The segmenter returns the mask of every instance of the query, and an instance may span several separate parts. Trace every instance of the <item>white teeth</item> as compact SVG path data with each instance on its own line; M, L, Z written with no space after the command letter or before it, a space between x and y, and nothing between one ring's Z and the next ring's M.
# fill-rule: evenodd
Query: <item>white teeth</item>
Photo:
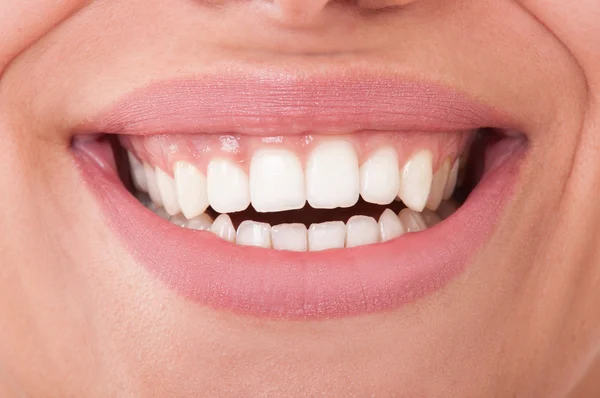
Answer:
M379 242L379 227L377 222L374 218L366 216L353 216L348 221L346 225L346 247L352 247L371 244Z
M175 189L175 180L171 177L161 169L157 167L156 172L156 177L157 185L163 205L166 211L171 215L175 215L181 212L180 210Z
M446 200L450 199L455 189L458 177L459 165L459 159L456 159L449 174L448 180L444 190L443 199Z
M348 141L337 140L324 143L313 150L308 159L306 167L306 194L309 204L314 208L323 208L330 209L338 207L350 207L357 203L359 196L359 171L357 155L352 145Z
M144 169L147 183L148 193L152 201L158 206L162 206L162 201L160 193L158 187L155 172L153 168L147 164L144 164Z
M297 209L304 207L306 201L304 175L301 163L297 156L288 150L276 149L265 149L254 152L250 166L250 195L252 205L257 212L272 212Z
M170 222L180 227L185 227L185 226L188 221L188 220L185 216L181 214L176 214L178 215L171 216L169 219Z
M345 244L346 227L344 223L340 221L333 222L328 222L316 224L312 224L308 230L308 246L310 251L318 251L337 248L344 248Z
M396 238L406 233L407 232L404 226L396 214L390 209L386 209L380 217L378 222L380 238L381 242L385 242Z
M388 204L393 202L399 191L400 177L398 169L398 158L395 148L388 147L379 150L370 156L368 160L360 167L360 192L363 199L368 202L379 204Z
M407 207L418 212L422 211L425 207L431 187L432 181L432 155L430 151L426 150L422 150L413 155L404 166L402 172L399 196Z
M244 221L239 226L237 231L236 242L238 245L247 246L253 246L265 248L271 248L271 227L269 224L251 221Z
M174 167L174 176L178 203L182 213L189 219L197 216L203 213L207 208L209 204L208 200L206 179L204 175L197 170L194 166L186 162L177 162Z
M245 172L232 161L227 159L219 158L215 158L208 163L207 174L207 184L208 200L212 208L219 213L230 213L244 210L249 206L250 202L249 186L248 177Z
M132 178L135 187L140 191L147 192L147 185L144 167L132 153L127 152L129 160Z
M403 224L408 232L418 232L426 229L427 227L425 222L420 213L415 211L408 208L404 208L406 209L401 210L398 216L400 220Z
M272 227L271 231L271 235L273 248L279 250L298 251L300 252L308 250L307 229L305 225L301 224L281 224Z
M216 218L214 222L210 228L210 231L222 239L231 242L235 242L236 238L236 231L234 227L230 217L226 214L221 214Z
M213 221L209 215L205 214L202 214L187 221L185 225L186 228L201 231L209 231L213 223Z
M439 206L443 198L444 191L447 183L448 177L450 170L450 163L447 158L442 164L437 172L434 174L429 195L426 206L429 209L435 211Z

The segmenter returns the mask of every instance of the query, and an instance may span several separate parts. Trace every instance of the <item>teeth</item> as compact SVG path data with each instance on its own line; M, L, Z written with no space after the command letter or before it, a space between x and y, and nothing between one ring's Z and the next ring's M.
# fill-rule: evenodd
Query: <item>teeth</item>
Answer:
M302 166L298 157L288 150L266 149L256 151L252 158L250 168L250 195L252 205L257 212L272 212L297 209L304 207L306 201L304 177Z
M422 211L425 207L431 187L432 181L432 153L427 150L423 150L413 155L404 166L402 172L399 196L407 207L418 212Z
M270 224L251 221L245 221L240 224L237 231L236 244L244 246L253 246L265 248L271 248L271 228Z
M144 163L144 169L147 183L148 193L152 201L158 206L162 206L162 201L160 193L158 187L155 173L154 169L150 166Z
M308 246L310 251L318 251L337 248L344 248L345 244L346 227L344 223L340 221L336 221L334 222L328 222L311 225L308 230Z
M358 158L352 145L348 141L337 140L327 142L314 149L308 159L306 167L306 196L311 207L330 209L338 207L350 207L357 203L359 195L359 175Z
M437 224L442 221L442 219L438 214L431 210L427 209L425 209L421 214L421 215L427 226L427 227L431 227Z
M135 187L140 191L147 192L147 185L145 172L144 167L132 153L127 152L129 160L132 178Z
M457 181L459 168L459 159L456 159L449 174L448 180L444 190L443 199L446 200L450 199L455 189Z
M307 229L305 225L301 224L281 224L272 227L271 232L272 244L274 249L281 250L296 251L300 252L308 250Z
M235 242L236 238L236 231L234 227L230 217L226 214L221 214L216 218L214 222L210 228L210 231L222 239L231 242Z
M379 242L379 227L377 222L374 218L366 216L353 216L348 221L346 225L346 247L353 247L377 243Z
M388 204L393 202L399 192L400 176L398 170L398 158L395 148L388 147L379 150L373 154L363 165L360 169L360 194L365 201L378 204Z
M197 216L203 213L207 209L209 204L208 200L206 179L204 175L197 170L193 165L185 162L177 162L174 167L174 172L175 184L179 207L184 215L189 219Z
M187 221L185 225L186 228L194 230L203 231L210 231L213 221L209 215L205 214L202 214Z
M420 213L410 209L406 208L401 210L398 217L403 224L406 228L407 232L418 232L426 229L427 226L423 218Z
M185 216L181 214L179 214L169 217L169 221L174 224L181 227L185 227L185 226L188 221L188 220Z
M207 184L208 200L212 208L219 213L230 213L244 210L248 207L250 203L249 184L248 177L244 171L233 162L227 159L219 158L215 158L208 163L207 176Z
M155 214L156 214L161 218L165 220L169 220L170 218L170 216L163 207L157 208L159 209L154 210Z
M438 208L443 198L444 191L447 183L448 177L450 170L450 162L447 158L442 164L437 172L434 174L431 186L431 190L429 194L429 198L426 205L427 208L434 211Z
M385 242L396 238L406 233L407 232L404 226L396 214L390 209L386 209L380 217L378 222L380 238L381 242Z
M163 205L166 211L171 215L175 215L180 213L179 205L177 200L177 196L175 188L175 183L174 179L167 174L161 169L157 167L156 172L156 177L157 185Z

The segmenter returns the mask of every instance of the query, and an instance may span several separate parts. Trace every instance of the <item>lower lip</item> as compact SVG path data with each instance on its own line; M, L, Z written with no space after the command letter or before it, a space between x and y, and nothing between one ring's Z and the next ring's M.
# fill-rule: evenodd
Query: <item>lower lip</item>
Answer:
M87 185L94 192L110 226L122 240L124 246L138 262L157 278L186 298L217 309L269 318L302 319L332 318L370 313L399 307L441 288L465 269L470 259L488 239L504 205L510 197L524 152L523 145L503 150L493 169L489 171L457 212L441 223L422 232L405 235L389 242L367 246L318 252L297 253L238 246L224 241L209 233L180 228L160 218L142 206L124 187L113 168L100 161L107 153L85 146L75 149L75 156Z

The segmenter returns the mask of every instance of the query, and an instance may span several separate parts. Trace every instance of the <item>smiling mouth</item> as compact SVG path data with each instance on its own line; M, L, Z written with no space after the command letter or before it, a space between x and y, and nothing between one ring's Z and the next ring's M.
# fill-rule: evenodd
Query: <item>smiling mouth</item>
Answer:
M356 87L347 82L324 90L322 84L299 85L292 82L286 97L275 102L278 108L265 108L264 98L272 100L268 82L256 85L255 117L228 104L237 95L239 84L222 96L221 108L190 108L211 91L200 81L187 81L155 86L129 97L74 139L74 153L89 187L95 193L111 226L136 261L183 296L213 307L259 316L289 318L316 318L354 315L394 308L440 288L461 272L491 233L503 206L509 197L520 162L527 147L527 140L492 117L483 116L472 103L467 110L455 104L464 104L455 93L412 84L414 98L407 99L406 91L383 98L384 107L374 99L357 110L356 101L342 102L336 110L326 106L329 94L338 99L341 92L356 96ZM398 109L411 104L412 115L389 115L396 99ZM382 102L375 83L370 92ZM249 105L236 99L237 108ZM243 118L225 115L237 111ZM464 115L472 115L473 120L465 122ZM443 113L434 109L446 104Z

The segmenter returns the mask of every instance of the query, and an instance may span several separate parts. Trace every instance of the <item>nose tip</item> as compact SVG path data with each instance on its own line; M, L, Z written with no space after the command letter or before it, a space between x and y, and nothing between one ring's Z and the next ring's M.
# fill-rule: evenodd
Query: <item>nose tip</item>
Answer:
M319 18L329 4L336 4L340 7L372 9L382 9L397 6L404 6L417 0L271 0L276 18L283 22L292 25L300 25L309 24Z

